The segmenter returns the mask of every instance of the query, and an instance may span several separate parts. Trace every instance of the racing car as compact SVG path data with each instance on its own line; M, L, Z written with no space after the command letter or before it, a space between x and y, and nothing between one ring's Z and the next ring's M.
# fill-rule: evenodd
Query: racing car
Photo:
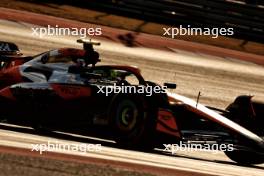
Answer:
M85 40L77 40L84 45L83 49L64 48L48 51L35 56L29 57L18 64L4 65L0 71L1 88L0 93L0 119L8 118L11 122L23 122L29 124L37 130L43 126L52 129L68 128L72 127L77 128L81 127L102 126L113 139L120 145L130 148L142 148L147 149L161 146L163 144L175 144L181 142L188 144L233 144L233 150L225 151L226 155L231 159L241 164L259 164L264 162L263 118L263 103L252 102L252 96L240 96L224 110L203 105L198 102L175 93L171 93L167 90L177 88L175 83L166 83L162 86L154 82L145 80L138 67L122 65L105 65L97 64L100 60L97 52L93 49L93 45L99 45L99 43ZM131 89L134 93L119 91L125 88ZM13 60L19 60L16 55ZM11 62L7 58L5 62Z

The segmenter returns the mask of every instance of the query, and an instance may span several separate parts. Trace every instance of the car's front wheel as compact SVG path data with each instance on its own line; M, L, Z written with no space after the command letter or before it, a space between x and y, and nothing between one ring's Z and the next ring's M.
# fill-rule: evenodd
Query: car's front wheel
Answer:
M259 155L259 154L254 152L242 150L235 150L231 151L227 151L225 152L226 156L227 156L232 160L242 165L249 165L260 164L264 163L264 159L263 155Z

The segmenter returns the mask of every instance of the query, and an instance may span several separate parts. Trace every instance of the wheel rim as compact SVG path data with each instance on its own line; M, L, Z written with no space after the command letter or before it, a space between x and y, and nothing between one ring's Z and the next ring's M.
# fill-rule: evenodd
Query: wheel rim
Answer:
M129 131L133 129L136 125L137 121L138 111L137 107L133 102L129 101L124 101L123 105L121 105L118 115L117 122L119 128L123 131Z

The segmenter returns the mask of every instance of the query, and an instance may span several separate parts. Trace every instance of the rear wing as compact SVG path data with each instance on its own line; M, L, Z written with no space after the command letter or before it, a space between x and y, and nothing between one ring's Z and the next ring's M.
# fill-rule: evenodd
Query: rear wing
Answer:
M10 42L0 41L0 56L18 56L22 55L22 54L19 49L17 45L13 43Z
M77 43L82 43L83 45L83 51L84 49L87 54L86 55L87 58L85 60L85 66L89 65L90 63L94 67L96 63L102 61L99 58L100 56L98 52L94 50L93 46L96 45L100 45L100 42L91 41L91 38L90 40L84 39L79 39L78 38Z
M78 38L77 43L82 43L83 45L83 49L87 51L92 51L93 53L94 49L93 46L96 45L100 45L100 42L91 41L91 38L90 40L84 39L79 39Z

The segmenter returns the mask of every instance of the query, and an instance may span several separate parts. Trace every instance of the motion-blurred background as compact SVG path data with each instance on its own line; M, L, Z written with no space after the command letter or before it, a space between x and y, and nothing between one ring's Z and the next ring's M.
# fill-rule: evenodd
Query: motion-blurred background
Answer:
M40 13L87 22L131 30L136 32L140 32L160 35L164 34L163 27L175 27L191 25L191 27L227 28L231 27L234 28L234 35L227 37L220 37L213 39L209 36L175 36L178 39L197 42L238 50L264 55L264 0L103 0L59 0L55 1L49 0L44 0L40 1L34 0L1 0L0 6L16 9ZM127 36L126 40L133 40L135 36ZM120 40L125 40L121 36Z

